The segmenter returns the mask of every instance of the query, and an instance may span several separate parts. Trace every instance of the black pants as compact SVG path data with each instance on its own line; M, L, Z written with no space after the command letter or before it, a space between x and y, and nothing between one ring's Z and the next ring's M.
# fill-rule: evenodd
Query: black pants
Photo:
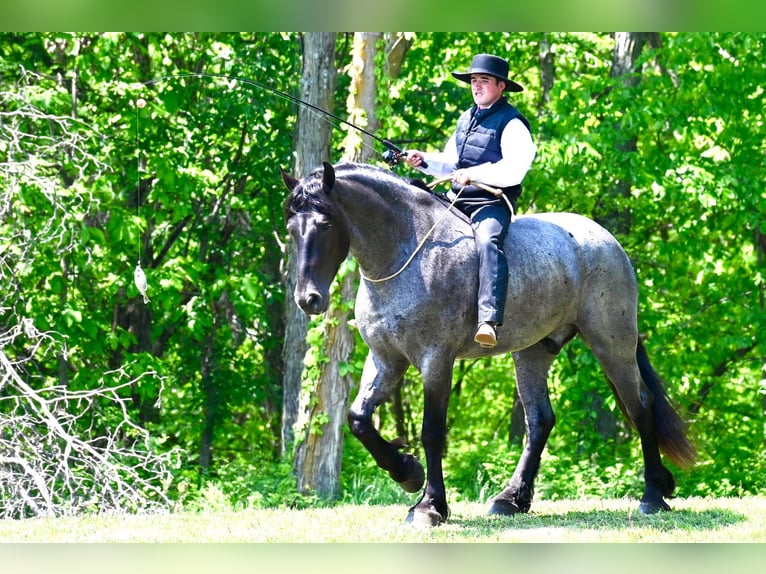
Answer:
M512 215L503 201L499 205L469 206L460 206L461 211L470 217L474 233L479 259L478 322L493 322L499 325L503 323L504 310L508 284L508 267L503 247Z

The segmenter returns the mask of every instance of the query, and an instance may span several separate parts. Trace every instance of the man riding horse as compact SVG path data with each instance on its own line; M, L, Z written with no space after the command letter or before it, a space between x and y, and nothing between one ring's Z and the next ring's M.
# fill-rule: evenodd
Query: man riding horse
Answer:
M497 344L496 330L503 322L508 279L508 267L503 246L512 215L510 207L514 210L522 189L521 183L536 156L536 147L532 139L528 122L519 111L507 102L503 92L521 92L523 87L508 78L509 64L503 58L481 53L472 59L471 68L466 72L453 72L454 77L471 85L474 105L459 117L457 127L441 153L426 153L416 150L408 150L406 160L408 164L430 175L439 176L451 174L454 192L460 194L455 206L470 218L474 232L479 258L478 325L474 340L483 347L490 348ZM507 199L494 195L483 186L471 185L473 182L499 187Z

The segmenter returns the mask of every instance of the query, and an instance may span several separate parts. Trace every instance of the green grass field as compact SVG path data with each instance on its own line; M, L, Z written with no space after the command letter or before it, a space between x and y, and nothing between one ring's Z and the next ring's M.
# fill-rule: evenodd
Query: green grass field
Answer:
M512 517L487 517L485 504L457 503L451 506L452 516L446 524L430 530L419 529L403 523L408 507L346 505L330 508L299 510L280 509L231 511L189 512L149 515L109 515L0 521L0 542L197 542L228 543L233 542L278 543L381 543L573 542L598 543L668 542L673 543L766 542L766 497L682 499L671 500L673 511L646 517L638 513L636 500L536 501L529 514Z

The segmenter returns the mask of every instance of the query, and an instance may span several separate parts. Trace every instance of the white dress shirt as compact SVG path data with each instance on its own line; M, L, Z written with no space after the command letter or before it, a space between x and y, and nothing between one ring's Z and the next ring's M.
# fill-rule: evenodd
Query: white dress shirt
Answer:
M508 123L502 133L501 140L502 159L494 163L489 162L465 169L470 176L471 180L495 187L507 187L520 184L529 170L536 155L537 148L532 139L530 132L520 119L516 118ZM458 155L455 132L453 133L442 152L422 153L428 168L419 168L422 172L435 177L443 177L457 169Z

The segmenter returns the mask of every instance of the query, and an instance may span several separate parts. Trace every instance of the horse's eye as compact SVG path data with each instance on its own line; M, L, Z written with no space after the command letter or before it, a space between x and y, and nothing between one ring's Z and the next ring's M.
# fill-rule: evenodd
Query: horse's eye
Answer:
M331 229L332 225L331 221L321 221L323 222L319 222L317 226L320 231L327 231Z

